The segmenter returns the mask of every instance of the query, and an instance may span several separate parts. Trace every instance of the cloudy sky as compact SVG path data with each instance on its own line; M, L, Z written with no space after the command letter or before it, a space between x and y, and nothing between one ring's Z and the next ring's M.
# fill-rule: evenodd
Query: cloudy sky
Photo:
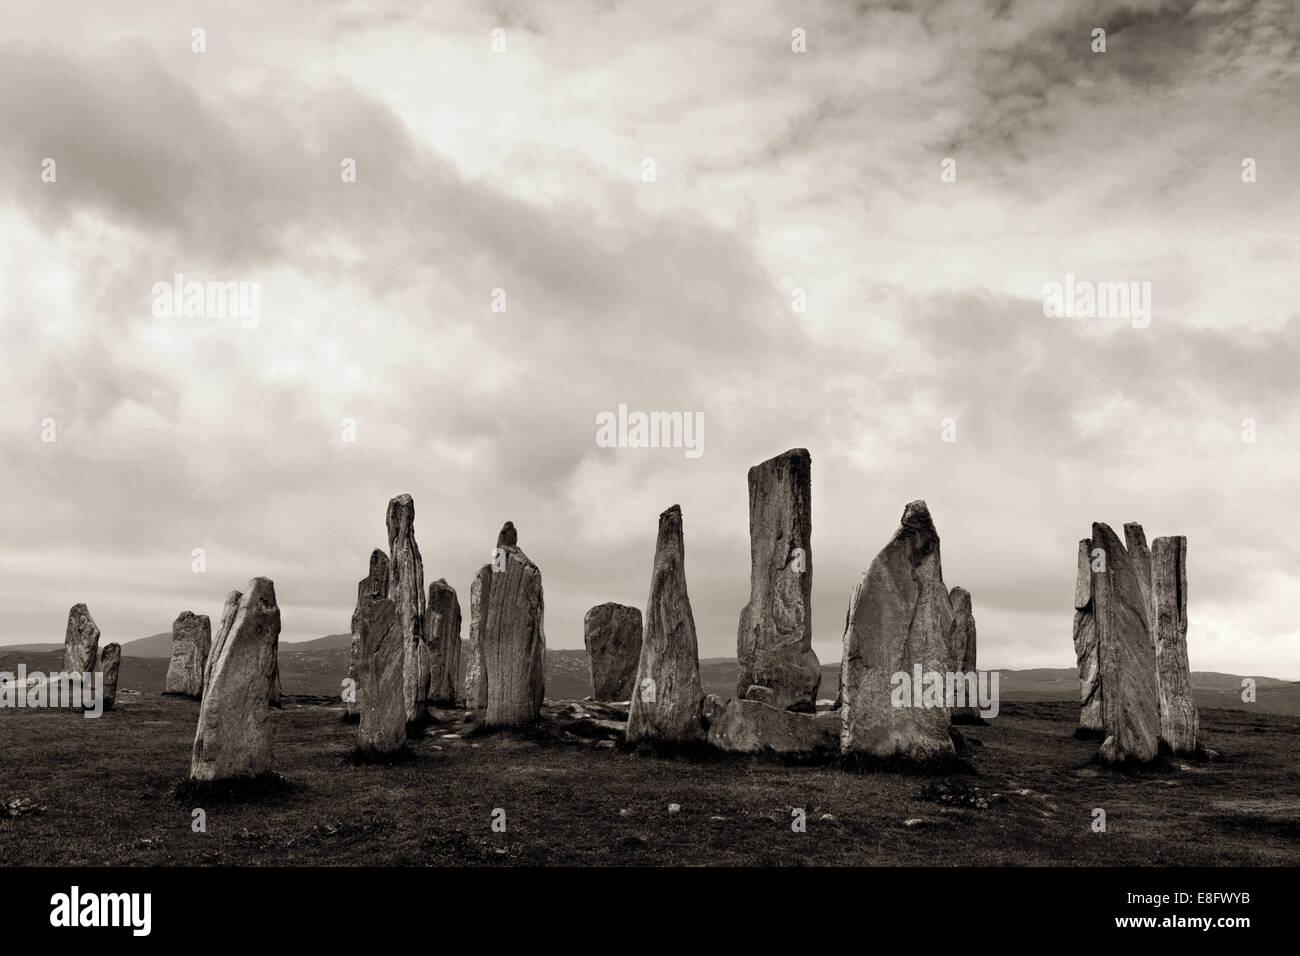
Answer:
M849 4L531 2L527 4L47 2L7 8L0 34L0 643L61 641L69 605L84 600L109 641L163 632L184 608L218 617L225 592L260 574L275 580L288 641L345 631L390 496L412 493L427 581L446 576L467 606L469 584L507 518L544 574L549 646L581 648L583 612L606 600L645 607L658 512L677 502L684 512L689 583L703 656L734 655L738 615L748 596L746 468L794 446L813 454L816 653L837 661L848 593L914 497L927 499L942 538L945 581L972 591L983 667L1070 666L1076 544L1095 520L1188 537L1191 667L1300 679L1300 543L1295 516L1300 432L1300 23L1291 0L905 2ZM704 451L597 447L596 415L618 407L704 413ZM1151 283L1152 321L1044 316L1044 285L1066 277ZM258 282L261 318L155 316L152 289L180 272L190 280ZM1106 52L1091 52L1093 29L1106 29ZM806 31L806 53L791 51L793 29ZM341 181L344 159L356 160L356 183ZM943 159L955 159L956 182L941 181Z

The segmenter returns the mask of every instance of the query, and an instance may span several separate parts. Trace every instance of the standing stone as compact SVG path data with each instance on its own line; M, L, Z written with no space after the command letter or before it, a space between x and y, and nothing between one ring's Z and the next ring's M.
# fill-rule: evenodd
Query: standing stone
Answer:
M593 699L599 701L622 701L631 699L641 652L643 635L641 611L636 608L615 603L605 603L591 608L584 617L584 643L586 647L593 688Z
M344 701L345 716L360 716L361 695L359 690L360 644L360 615L373 595L377 593L389 594L391 589L391 565L387 555L382 549L373 549L369 558L367 576L358 582L358 598L350 624L350 659L348 676L352 683L355 698L352 702Z
M543 587L540 571L517 545L517 535L512 524L507 523L501 533L490 570L491 580L480 642L485 667L487 699L485 721L486 726L512 726L530 722L538 718L544 695L544 670L545 652Z
M211 632L210 619L205 615L197 615L190 611L183 611L173 623L172 632L172 655L166 678L165 693L200 699L203 693L205 672L207 667L211 645Z
M1091 557L1092 539L1081 539L1078 544L1076 587L1074 601L1075 611L1073 633L1080 687L1080 729L1099 734L1102 729L1102 702L1103 698L1096 628L1093 607Z
M1111 528L1103 523L1093 523L1092 546L1105 552L1104 570L1092 571L1092 590L1102 684L1102 730L1104 737L1099 753L1104 762L1115 763L1131 760L1146 762L1156 758L1160 728L1155 655L1149 632L1146 607L1137 566Z
M114 708L116 698L121 658L121 646L115 642L105 645L100 653L98 670L103 676L103 709L106 713Z
M671 741L689 741L702 739L705 733L701 715L703 695L699 672L697 638L686 582L682 513L677 504L660 514L650 590L645 617L645 628L626 734L629 742L650 738Z
M72 675L82 675L93 672L97 657L100 632L84 603L79 603L70 608L65 635L65 650L62 668L63 672Z
M271 748L269 699L281 623L273 582L260 576L248 582L228 631L219 640L219 653L212 665L212 675L201 705L190 774L193 780L207 781L257 775L271 770Z
M953 613L953 623L950 639L950 670L960 675L974 674L977 670L976 657L976 626L973 616L971 596L964 588L958 586L951 589L949 598ZM966 705L952 707L951 718L966 721L977 721L979 717L978 701L970 698L972 683L959 679L958 684L966 696Z
M898 531L874 560L852 593L843 643L842 749L883 758L896 755L917 760L954 755L955 749L949 734L950 714L942 704L942 677L949 659L949 641L954 619L948 589L943 585L940 555L940 541L924 500L907 504ZM935 699L912 700L912 676L916 669L939 676L939 706L921 706ZM892 677L899 672L907 676L908 699L905 706L895 706Z
M425 645L428 651L430 676L427 697L430 704L453 706L458 702L457 685L460 665L462 612L455 589L441 578L430 585L426 607L426 634Z
M488 604L490 600L493 574L491 565L484 565L477 573L471 587L471 610L469 634L469 658L466 669L466 707L480 713L486 710L488 698L488 685L485 652L484 630L486 625Z
M400 750L407 742L407 713L404 680L405 669L404 634L396 606L390 597L390 568L388 559L381 550L372 552L369 575L358 584L358 601L353 617L353 626L358 648L357 672L359 713L358 748L362 752L385 754Z
M737 648L739 669L737 695L743 698L751 684L772 687L777 708L814 712L821 676L819 662L812 648L812 586L810 454L804 449L794 449L748 469L751 588L749 603L742 610L738 629Z
M1150 628L1149 635L1154 645L1154 622L1155 618L1151 587L1152 577L1152 553L1148 546L1142 524L1130 522L1124 524L1125 541L1126 549L1133 563L1138 578L1140 591L1143 597L1147 620Z
M216 637L213 641L209 652L204 674L204 697L208 692L211 682L213 669L234 622L243 594L237 590L231 590L226 596Z
M277 645L276 656L268 701L271 707L282 709L283 705L280 678L280 674L278 664L278 647Z
M1154 542L1152 569L1152 601L1154 612L1152 631L1154 635L1160 719L1160 737L1175 754L1189 754L1197 751L1199 718L1192 696L1186 638L1187 626L1186 537L1157 537Z
M423 717L429 679L428 670L428 654L420 649L424 639L425 596L422 563L413 528L415 515L413 500L408 493L392 498L388 505L386 519L391 565L390 595L397 609L402 626L404 646L404 697L408 721L417 721Z

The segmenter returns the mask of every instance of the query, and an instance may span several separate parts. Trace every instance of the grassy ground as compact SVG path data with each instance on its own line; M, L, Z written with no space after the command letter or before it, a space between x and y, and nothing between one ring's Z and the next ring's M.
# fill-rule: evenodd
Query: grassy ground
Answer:
M832 766L790 766L751 758L654 756L565 737L553 719L533 731L477 733L454 712L412 742L413 760L389 766L349 762L356 726L341 723L338 705L294 697L274 719L277 768L289 785L237 801L181 798L176 793L187 772L198 704L146 692L96 721L57 711L0 711L0 864L250 865L599 864L976 864L1300 864L1300 719L1224 710L1202 712L1206 742L1225 758L1208 764L1173 760L1165 768L1133 774L1104 770L1089 762L1096 744L1071 737L1078 708L1068 703L1004 704L1002 715L984 727L964 727L975 773L941 777L850 773ZM6 817L5 805L20 799L46 809ZM791 832L793 808L807 810L807 833ZM1106 810L1108 833L1092 832L1093 808ZM207 813L207 833L190 829L195 805ZM506 833L490 829L495 807L506 810Z

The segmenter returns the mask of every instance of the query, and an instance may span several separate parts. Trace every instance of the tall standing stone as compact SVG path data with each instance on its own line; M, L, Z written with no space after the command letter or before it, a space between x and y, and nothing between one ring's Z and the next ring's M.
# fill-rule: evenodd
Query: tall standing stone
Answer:
M390 570L388 558L379 550L372 552L369 574L358 585L358 601L353 617L353 628L357 639L358 657L356 664L360 721L358 729L358 749L364 752L384 754L400 750L406 743L407 712L404 679L406 658L404 651L405 643L401 620L390 594Z
M480 713L486 710L488 698L488 678L486 666L484 632L487 619L487 610L490 600L493 576L492 565L483 565L477 573L471 587L470 597L469 656L466 668L466 707Z
M212 676L202 702L192 757L190 777L201 782L257 775L271 770L271 747L269 699L281 623L273 582L261 576L250 581L240 599L228 632L219 641L219 653L212 665Z
M976 657L976 625L973 615L971 595L960 586L951 588L949 598L953 613L953 624L950 636L950 652L951 670L960 675L974 674L977 670ZM966 696L965 706L955 706L951 711L951 717L973 720L979 717L978 701L970 699L969 693L972 685L968 680L960 683Z
M1092 539L1081 539L1078 544L1076 588L1074 599L1075 611L1073 633L1080 687L1080 729L1099 734L1102 729L1102 705L1103 695L1096 629L1093 607L1091 556Z
M920 706L926 702L908 699L906 706L894 706L893 674L913 675L916 669L941 676L947 667L954 616L948 591L942 580L939 538L924 500L907 504L898 531L874 560L852 593L843 643L842 749L883 758L896 755L917 761L956 753L949 733L950 715L944 706Z
M166 678L165 693L200 699L203 693L205 672L207 667L211 645L211 625L208 616L195 614L188 610L182 612L172 624L172 655Z
M212 642L208 657L208 661L204 674L204 695L205 697L211 684L213 670L236 617L243 594L237 590L231 590L226 596L220 621L216 636Z
M793 449L749 469L748 476L751 565L751 587L749 603L742 609L738 630L738 696L743 698L752 684L772 689L774 707L813 712L821 679L820 664L812 648L811 456L806 449Z
M98 670L103 676L103 711L110 711L114 708L116 699L121 659L121 646L116 643L108 643L100 651Z
M70 608L65 634L65 648L62 668L64 673L75 675L93 673L98 654L100 631L84 603L79 603Z
M361 614L374 594L379 593L389 596L391 589L391 564L387 554L382 549L373 549L369 558L367 576L357 583L358 598L350 624L350 657L348 677L351 681L355 697L353 701L344 701L344 713L349 716L360 716L360 679L359 674L361 647L360 640ZM402 708L405 713L404 696L399 692L399 699L403 701Z
M429 586L426 608L426 646L429 657L429 684L427 699L431 704L454 706L458 701L458 683L460 663L462 612L455 589L441 578Z
M1124 523L1125 542L1126 550L1133 564L1138 578L1139 588L1143 598L1146 615L1150 628L1149 634L1154 646L1154 606L1152 598L1152 553L1148 545L1142 524L1134 522Z
M1155 538L1153 550L1152 575L1153 632L1155 639L1155 648L1160 720L1160 737L1175 754L1190 754L1198 749L1199 716L1192 697L1186 637L1187 617L1186 537L1181 536Z
M487 683L485 724L489 726L512 726L530 722L538 717L544 696L544 673L545 651L543 586L540 571L517 545L517 533L508 522L501 532L490 570L491 580L481 638L481 646Z
M1130 760L1146 762L1155 758L1158 752L1159 718L1155 654L1149 633L1146 602L1142 593L1138 567L1109 525L1093 523L1092 546L1104 553L1104 570L1092 571L1092 588L1102 686L1102 743L1099 754L1104 762L1114 763Z
M423 717L429 679L427 653L423 652L425 600L422 561L414 533L415 508L410 494L401 494L388 503L386 519L391 565L390 595L397 609L402 626L404 646L404 697L408 721L417 721Z
M593 699L599 701L622 701L632 699L643 640L642 615L637 608L610 602L592 607L584 616L584 639L593 686Z
M699 672L697 637L686 581L682 515L678 504L660 514L650 590L645 617L645 628L626 734L629 742L645 739L688 741L704 739L705 731L701 716L702 689Z

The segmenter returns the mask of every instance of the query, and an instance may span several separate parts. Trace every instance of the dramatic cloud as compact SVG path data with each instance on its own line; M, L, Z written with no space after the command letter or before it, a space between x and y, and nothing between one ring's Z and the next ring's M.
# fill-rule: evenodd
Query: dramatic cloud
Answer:
M914 497L927 498L943 539L945 578L972 591L983 666L1069 666L1075 545L1096 519L1188 536L1192 667L1300 679L1293 606L1300 548L1288 517L1296 490L1300 319L1292 278L1299 242L1300 26L1289 3L1022 3L828 4L794 15L751 5L558 3L410 12L407 4L208 4L182 15L161 1L66 13L58 5L25 7L0 32L0 319L2 643L60 640L68 606L85 600L109 640L163 631L182 608L217 616L226 591L261 573L276 580L288 641L344 631L390 496L411 492L427 580L446 577L462 594L508 518L545 576L549 645L579 648L584 610L605 600L644 604L658 512L682 504L690 587L704 656L734 655L736 622L748 592L746 468L794 446L813 453L816 652L835 661L849 591ZM596 447L596 415L627 407L704 413L703 452ZM179 273L191 280L259 283L260 319L155 317L153 287ZM1066 279L1151 283L1153 319L1045 317L1043 287ZM793 28L807 30L808 53L790 52ZM1107 29L1107 52L1090 51L1093 28ZM191 51L193 28L206 30L207 53ZM192 549L206 550L207 572L191 571ZM491 52L492 29L505 29L506 52ZM357 182L340 179L344 159L356 160ZM41 181L45 158L57 161L57 181Z

